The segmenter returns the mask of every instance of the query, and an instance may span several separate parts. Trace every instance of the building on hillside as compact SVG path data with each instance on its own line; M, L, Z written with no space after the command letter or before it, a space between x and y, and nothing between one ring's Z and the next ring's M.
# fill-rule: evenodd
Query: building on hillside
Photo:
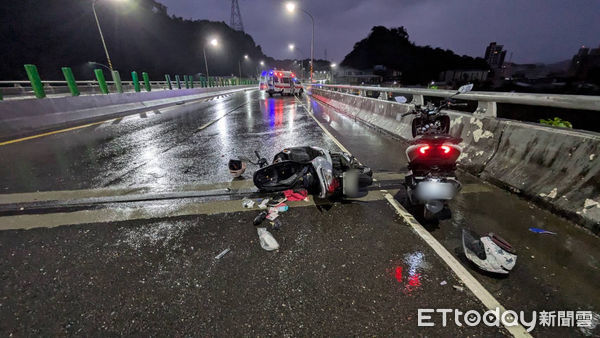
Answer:
M487 80L489 72L489 70L447 70L440 73L439 79L441 82L450 83L470 82L474 82L476 81L483 82Z
M591 49L584 46L582 46L579 50L577 54L573 56L569 70L569 73L576 78L581 80L585 80L589 78L591 74L590 73L591 70L595 70L597 72L600 67L600 47Z
M491 42L486 49L484 58L489 65L493 69L497 69L502 68L506 54L506 50L503 50L503 45L499 45L495 42Z
M401 80L402 72L397 70L391 69L383 65L375 65L373 69L373 74L382 76L383 83L384 82L400 82Z
M338 66L333 73L333 79L334 83L355 85L368 84L381 84L383 80L383 76L374 74L371 72L367 71L348 68Z

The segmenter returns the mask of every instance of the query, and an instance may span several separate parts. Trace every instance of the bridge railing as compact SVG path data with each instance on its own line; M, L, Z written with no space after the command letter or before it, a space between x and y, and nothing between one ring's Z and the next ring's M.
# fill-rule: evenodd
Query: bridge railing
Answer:
M600 96L549 94L516 93L496 92L480 92L475 91L465 94L456 95L457 99L477 102L477 107L473 113L493 117L497 117L497 104L500 103L536 106L562 108L579 110L600 111ZM437 97L444 98L456 93L456 91L418 88L385 87L367 86L338 85L315 84L313 86L317 88L333 90L367 97L369 92L379 93L378 98L387 100L390 96L399 95L408 95L412 96L411 104L424 104L425 97Z
M205 87L223 87L237 85L244 85L257 84L254 79L231 77L201 77L190 75L176 75L172 78L168 73L164 75L165 81L152 81L146 71L139 74L135 71L131 72L132 81L122 81L119 72L115 70L108 72L113 81L106 81L103 69L94 69L95 80L76 81L70 68L66 67L61 68L66 80L41 80L36 65L25 65L25 70L30 81L0 81L0 101L5 97L17 99L29 96L34 96L38 98L44 98L47 94L70 94L77 97L82 92L89 94L105 94L116 93L150 91L154 88L164 90L187 89Z

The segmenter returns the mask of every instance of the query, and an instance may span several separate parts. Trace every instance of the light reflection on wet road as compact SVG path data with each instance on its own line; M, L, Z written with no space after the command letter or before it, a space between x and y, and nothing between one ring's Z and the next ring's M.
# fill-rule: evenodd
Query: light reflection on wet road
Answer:
M158 190L177 185L224 182L230 180L226 167L229 159L241 156L254 157L255 150L269 159L285 147L310 144L336 150L335 144L320 131L306 114L297 114L293 98L268 98L262 93L252 91L203 102L163 109L158 114L149 111L144 118L139 115L129 116L117 121L65 133L0 147L0 192L4 193L120 187L147 186ZM214 123L202 130L197 129L217 119Z

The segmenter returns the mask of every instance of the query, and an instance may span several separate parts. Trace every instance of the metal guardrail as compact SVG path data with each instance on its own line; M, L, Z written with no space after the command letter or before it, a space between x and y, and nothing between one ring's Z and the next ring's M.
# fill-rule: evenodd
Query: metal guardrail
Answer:
M189 89L195 87L195 79L200 87L226 87L230 86L256 84L255 80L250 78L222 77L201 77L196 80L193 75L176 75L173 82L169 74L164 75L166 81L151 81L147 72L139 74L135 71L131 72L132 81L122 81L119 72L111 69L110 74L113 81L107 81L102 69L93 69L96 80L76 81L70 66L61 68L65 80L41 80L37 67L32 64L25 64L24 67L29 81L0 81L0 102L6 94L17 100L19 96L34 94L36 98L41 99L46 97L46 90L50 90L52 94L63 94L66 87L72 96L79 96L80 92L78 87L82 85L86 92L98 90L103 94L107 94L111 92L124 93L124 86L133 87L134 92L139 92L143 89L149 93L152 89L152 85L171 90L176 89ZM31 87L21 86L27 84ZM176 88L172 85L176 83Z
M0 81L0 85L13 85L10 87L16 87L24 85L30 88L31 82L26 80L19 80L15 81ZM62 80L41 80L42 84L47 85L67 85L67 81ZM82 81L75 81L77 85L93 85L98 86L98 80L84 80ZM167 81L150 81L151 84L156 85L168 85ZM133 85L133 81L121 81L122 84ZM113 85L116 83L113 81L108 81L107 79L106 83ZM175 80L171 81L172 84L176 82ZM196 84L199 80L195 80Z
M500 92L475 92L455 96L459 100L478 101L478 106L474 113L493 117L497 117L497 103L517 104L524 105L552 107L583 110L600 111L600 96L549 94L512 93ZM443 97L447 97L457 92L449 90L443 90L412 88L361 86L313 84L317 88L324 88L344 92L357 92L362 96L366 96L366 92L372 91L376 92L380 92L380 98L387 99L389 93L413 95L410 104L424 104L424 96Z
M14 80L12 81L0 81L0 99L13 100L23 98L28 98L35 94L30 81L24 80ZM47 93L54 96L61 95L67 96L71 95L69 89L67 80L42 80L41 82L44 89ZM87 95L102 94L98 80L82 80L80 81L75 81L81 92ZM176 80L172 80L170 88L168 81L148 81L153 90L163 90L178 89ZM121 81L120 84L124 92L135 92L134 81ZM118 92L116 82L107 80L106 83L112 93ZM195 88L199 88L204 86L203 81L195 80ZM222 87L232 85L224 82L215 84L213 86ZM182 90L186 88L185 82L181 81Z

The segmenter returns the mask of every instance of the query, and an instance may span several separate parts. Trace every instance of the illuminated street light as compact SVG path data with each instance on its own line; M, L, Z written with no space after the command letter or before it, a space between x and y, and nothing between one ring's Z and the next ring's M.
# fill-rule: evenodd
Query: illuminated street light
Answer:
M96 8L95 7L98 0L93 0L92 2L92 6L93 12L97 26L103 46L106 55L109 68L109 69L112 73L113 68L112 64L106 44L104 38L102 30L99 21L98 16L96 12ZM116 1L122 2L125 0L117 0Z
M312 28L311 49L311 59L310 66L311 66L310 73L311 81L312 83L313 75L313 70L314 48L314 40L315 30L314 17L307 11L301 8L300 9L300 10L310 17L312 24ZM288 1L285 5L286 9L289 13L294 13L296 9L296 3L292 1Z
M206 50L206 44L203 48L204 59L205 63L206 75L207 81L209 81L209 72L207 63ZM214 47L218 46L218 42L217 38L213 38L209 40L209 44Z
M261 60L260 63L261 66L264 66L265 65L264 61Z
M295 3L290 1L286 3L286 8L288 12L293 13L295 11L296 5Z
M248 55L244 55L244 58L247 59L249 58Z
M333 68L334 68L338 65L336 63L332 63L331 66Z
M288 47L291 51L293 51L295 47L295 45L293 44L289 44Z

